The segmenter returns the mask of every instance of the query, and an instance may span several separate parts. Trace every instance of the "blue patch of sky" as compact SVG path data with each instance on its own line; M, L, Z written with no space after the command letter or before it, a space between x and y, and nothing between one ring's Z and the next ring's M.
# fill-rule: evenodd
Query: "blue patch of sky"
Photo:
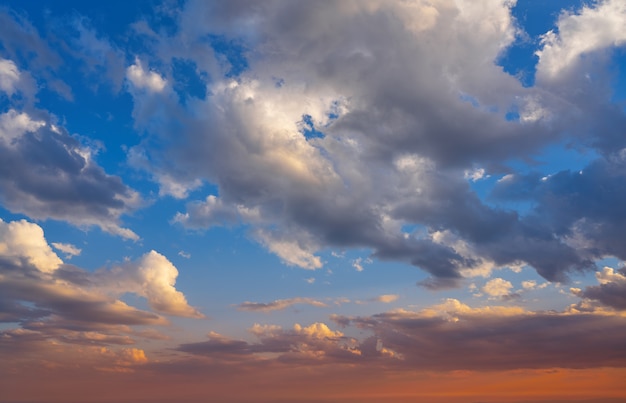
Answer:
M505 165L509 168L510 174L523 176L537 174L548 180L550 176L563 171L583 171L591 163L600 156L591 149L579 147L568 142L561 142L546 147L531 160L527 159L516 159L507 161ZM473 181L468 181L471 188L484 203L492 207L514 210L523 215L531 211L534 206L534 202L522 200L506 201L491 197L494 187L505 176L505 172Z
M497 62L507 73L517 77L522 84L527 87L533 86L535 81L535 67L538 59L535 53L541 46L541 36L551 30L557 30L556 23L562 10L577 11L585 2L581 0L568 0L552 1L530 0L518 0L512 11L512 15L525 33L518 38L501 56Z
M316 128L311 115L305 114L302 117L302 121L298 122L298 126L300 131L305 137L308 140L315 138L321 138L325 137L325 134Z
M177 93L182 104L185 105L189 97L194 97L202 100L206 100L206 88L208 77L205 73L198 74L198 70L195 62L177 58L172 59L172 75L175 82L174 89Z
M247 48L243 42L220 35L209 35L207 39L209 43L215 51L217 57L222 60L223 64L227 67L226 73L226 77L235 78L239 76L249 68L248 60L246 56Z

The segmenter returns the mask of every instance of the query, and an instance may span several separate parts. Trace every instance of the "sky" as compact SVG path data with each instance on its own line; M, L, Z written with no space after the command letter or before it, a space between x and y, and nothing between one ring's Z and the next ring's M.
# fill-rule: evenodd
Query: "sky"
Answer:
M245 1L2 1L0 10L0 403L288 403L626 402L626 132L626 2L619 0L583 0Z

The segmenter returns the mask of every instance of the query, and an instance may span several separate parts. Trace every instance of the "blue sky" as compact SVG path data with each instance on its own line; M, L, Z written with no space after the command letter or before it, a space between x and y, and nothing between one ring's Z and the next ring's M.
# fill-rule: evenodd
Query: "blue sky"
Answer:
M270 1L0 2L0 348L7 356L0 373L23 386L45 367L69 374L78 368L91 375L132 373L135 381L168 384L168 376L179 370L197 376L236 367L249 374L266 368L269 385L279 385L280 372L305 367L330 369L319 381L349 364L355 380L373 367L390 376L390 388L407 389L403 381L432 370L444 377L465 370L482 385L484 372L546 369L600 371L608 368L607 384L590 385L580 397L626 397L611 389L626 363L615 334L625 329L626 259L624 236L626 189L626 8L621 1L418 1L410 2L346 1L338 2ZM543 354L553 345L525 343L537 330L578 325L581 331L559 354ZM433 362L425 359L418 328L437 340L467 340L467 356L432 345ZM472 354L472 339L486 322L504 335L484 345L483 362ZM21 386L0 401L38 401L51 390L52 381L29 392ZM468 392L459 380L459 397L511 400L515 389L491 394ZM518 355L502 365L502 344L510 331ZM318 399L359 398L357 383ZM425 323L432 319L465 326L444 332ZM202 388L191 381L186 400L202 399ZM554 392L530 397L567 396L566 388L555 384ZM69 392L54 401L75 401L81 394ZM227 402L247 401L246 393L230 398L217 394ZM602 335L591 340L584 330L595 326ZM151 399L140 387L133 400ZM532 378L546 390L542 375ZM279 398L264 390L263 398Z

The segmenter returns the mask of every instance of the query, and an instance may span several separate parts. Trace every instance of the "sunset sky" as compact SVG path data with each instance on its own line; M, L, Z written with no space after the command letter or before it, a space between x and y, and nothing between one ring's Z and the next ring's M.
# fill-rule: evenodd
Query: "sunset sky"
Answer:
M4 1L0 1L0 403L331 403L626 402L626 55L626 0L410 0L64 1Z

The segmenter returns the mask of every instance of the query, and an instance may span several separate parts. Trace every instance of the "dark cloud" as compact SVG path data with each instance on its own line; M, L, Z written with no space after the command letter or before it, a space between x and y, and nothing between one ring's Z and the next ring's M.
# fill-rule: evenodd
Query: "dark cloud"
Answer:
M422 268L434 277L426 286L437 287L458 285L462 272L488 262L494 266L528 263L550 281L564 281L569 271L590 269L597 254L583 254L565 238L572 231L564 226L586 215L565 207L530 216L495 203L484 203L463 177L466 170L484 166L492 174L515 172L505 165L513 158L529 161L547 145L557 143L570 134L573 143L587 144L610 135L582 113L584 98L561 92L555 83L545 80L528 89L494 63L515 38L517 28L508 7L498 4L482 9L482 20L499 21L495 31L481 30L462 15L469 10L438 6L436 12L425 5L379 4L369 7L349 2L324 8L303 3L290 4L233 2L226 6L209 2L189 2L180 14L179 35L168 38L174 43L184 37L192 41L205 35L219 35L248 45L240 49L248 65L235 79L213 74L207 98L182 105L170 94L141 94L134 91L136 124L147 129L150 137L130 152L131 162L152 173L164 192L183 197L202 180L217 184L220 196L188 204L187 211L178 215L176 221L190 228L243 224L251 226L250 234L288 264L317 269L323 264L313 253L324 248L369 248L377 258L403 261ZM546 203L532 188L541 177L535 175L514 191L532 203ZM472 253L463 253L452 245L432 240L435 233L448 231L467 244ZM194 63L198 71L215 73L214 66L194 48L181 57ZM611 123L623 118L607 101L594 109L593 116L612 116ZM321 136L307 140L297 125L305 116ZM171 51L164 43L156 60L173 64ZM425 231L407 236L402 226L423 226ZM247 21L243 30L224 21ZM606 97L606 91L593 89L594 98ZM175 123L183 131L166 129ZM514 110L520 119L506 117ZM172 188L172 180L182 188Z
M358 348L355 339L347 337L340 332L331 330L324 323L316 323L305 327L297 324L291 329L283 329L277 326L266 326L256 325L249 330L260 341L255 344L240 340L235 340L213 333L209 335L210 340L202 342L183 344L179 346L178 350L192 354L205 356L218 359L223 358L239 361L243 355L245 360L256 360L266 353L273 353L278 354L275 360L285 363L289 362L294 363L322 364L357 361L360 357Z
M120 216L135 209L140 203L139 195L124 184L119 177L108 175L94 160L94 151L82 144L63 129L35 116L11 110L2 115L3 126L0 131L0 201L4 207L13 212L25 214L34 219L51 219L63 220L79 226L98 226L104 230L128 238L137 239L137 235L130 230L119 226Z
M596 277L601 284L593 286L588 286L581 290L576 288L571 289L575 295L584 298L597 301L604 305L613 309L624 311L626 310L626 269L624 268L617 270L606 266L602 271L596 273Z
M548 312L501 315L457 313L452 317L424 317L406 312L390 312L369 317L349 318L337 317L336 321L344 326L348 323L373 332L381 345L403 356L402 365L432 370L504 370L518 368L570 368L625 367L624 340L619 335L626 327L624 317L587 314L563 314Z

